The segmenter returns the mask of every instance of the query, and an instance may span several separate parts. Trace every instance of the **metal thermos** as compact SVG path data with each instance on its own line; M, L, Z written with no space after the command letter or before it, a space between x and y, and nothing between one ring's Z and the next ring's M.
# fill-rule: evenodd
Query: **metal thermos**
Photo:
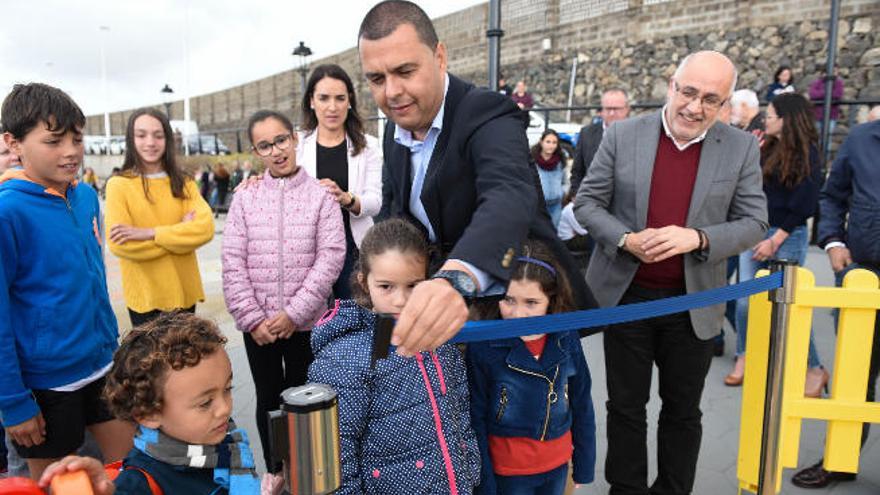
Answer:
M342 483L340 452L337 392L326 384L310 383L302 386L286 389L281 395L281 409L269 413L270 450L273 463L282 463L286 490L292 495L322 495L332 493L340 488Z

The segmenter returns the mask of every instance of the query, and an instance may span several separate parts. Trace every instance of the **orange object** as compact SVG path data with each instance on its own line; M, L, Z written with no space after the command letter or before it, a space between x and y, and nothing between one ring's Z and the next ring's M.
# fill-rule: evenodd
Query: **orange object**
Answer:
M39 487L36 482L28 478L21 478L17 477L15 478L0 479L0 495L46 495Z
M121 472L123 468L123 463L120 459L119 461L104 465L105 473L110 481L115 481Z
M53 495L93 495L92 486L87 474L83 471L75 471L53 476L51 483L51 490Z
M161 488L152 476L146 471L142 469L134 467L123 468L123 461L118 461L105 465L105 471L107 478L114 482L121 473L123 469L133 469L139 471L145 478L153 495L163 495L163 492ZM1 492L0 495L4 495Z

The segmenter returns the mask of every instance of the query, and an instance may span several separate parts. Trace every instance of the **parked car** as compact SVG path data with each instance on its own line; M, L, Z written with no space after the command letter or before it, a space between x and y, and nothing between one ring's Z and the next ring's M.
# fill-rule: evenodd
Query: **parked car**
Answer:
M103 136L87 135L83 137L84 148L86 154L95 155L106 154L108 150L108 144L106 138Z
M545 125L544 113L540 112L540 108L535 107L529 112L530 120L527 130L527 134L528 142L530 147L538 143L542 134L546 128L550 128L556 131L560 138L560 146L569 159L573 158L582 125L568 122L552 122L548 125Z
M224 144L220 138L213 135L203 134L201 135L192 135L188 137L189 148L190 154L226 155L230 154L229 148Z
M121 155L125 153L126 148L126 144L125 137L121 136L112 136L109 143L108 148L110 154L117 155Z

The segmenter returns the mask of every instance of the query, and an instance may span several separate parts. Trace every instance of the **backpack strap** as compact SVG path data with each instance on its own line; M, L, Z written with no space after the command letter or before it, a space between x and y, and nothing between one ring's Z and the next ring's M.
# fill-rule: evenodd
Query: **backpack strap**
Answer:
M145 470L137 467L130 466L125 469L133 469L139 471L145 478L149 486L150 490L153 495L164 495L161 488L153 477Z
M164 495L163 491L154 478L144 469L134 466L123 466L122 461L117 461L105 466L105 471L108 477L111 481L115 480L123 470L135 470L141 473L146 480L152 495Z

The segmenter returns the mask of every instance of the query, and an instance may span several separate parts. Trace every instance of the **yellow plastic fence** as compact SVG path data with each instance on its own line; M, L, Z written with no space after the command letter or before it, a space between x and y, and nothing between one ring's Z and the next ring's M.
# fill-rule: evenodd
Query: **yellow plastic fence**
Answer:
M818 419L828 421L824 462L825 469L857 473L860 453L860 441L863 423L880 423L880 403L866 402L865 392L867 387L876 312L880 307L880 284L876 275L866 270L853 270L846 275L842 287L816 287L814 275L809 270L797 268L795 302L791 307L790 323L787 335L780 434L779 481L783 467L797 467L802 419ZM749 301L747 356L743 390L738 461L739 491L757 492L770 335L771 305L767 293L753 295ZM804 399L805 376L813 307L840 308L830 399ZM768 272L764 271L757 276L766 276ZM778 482L776 492L781 490Z

